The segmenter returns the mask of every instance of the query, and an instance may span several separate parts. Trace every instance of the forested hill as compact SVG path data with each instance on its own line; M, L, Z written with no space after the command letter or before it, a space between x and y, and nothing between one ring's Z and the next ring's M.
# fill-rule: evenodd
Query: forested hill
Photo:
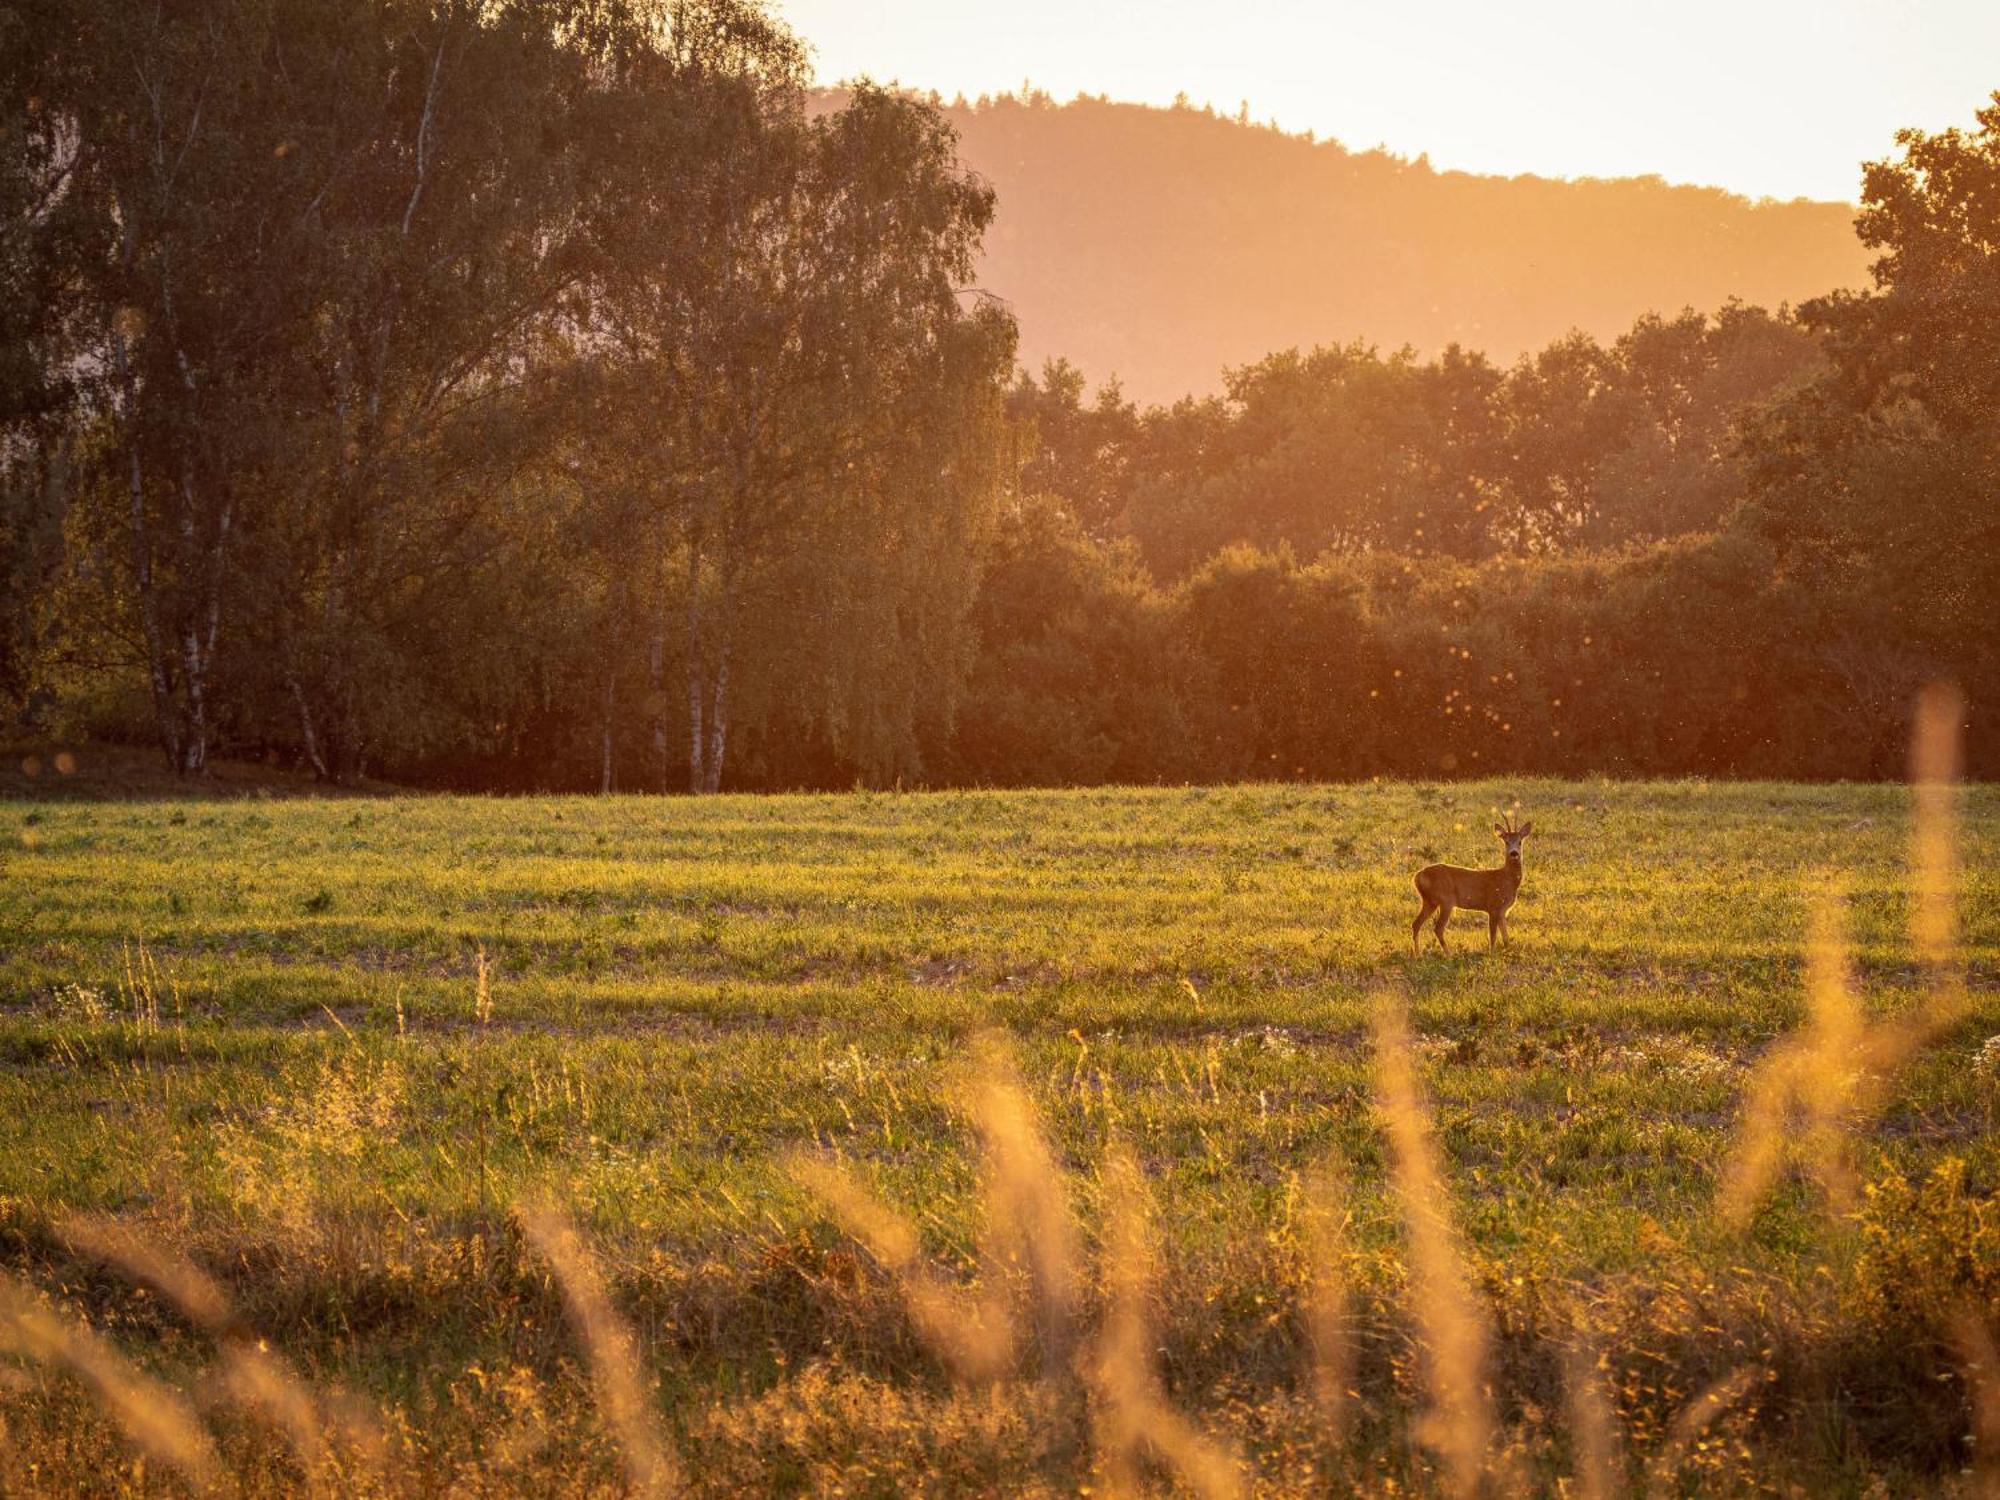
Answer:
M1505 362L1574 328L1608 339L1644 312L1716 307L1732 296L1773 307L1865 281L1865 259L1847 204L1754 202L1711 188L1670 186L1655 178L1568 181L1441 172L1376 151L1359 152L1192 109L1009 98L946 109L961 135L960 158L996 187L1000 211L987 237L982 283L1009 301L1019 321L1023 364L1065 354L1095 380L1114 374L1143 402L1217 390L1223 366L1252 362L1274 349L1362 339L1432 352L1455 340Z

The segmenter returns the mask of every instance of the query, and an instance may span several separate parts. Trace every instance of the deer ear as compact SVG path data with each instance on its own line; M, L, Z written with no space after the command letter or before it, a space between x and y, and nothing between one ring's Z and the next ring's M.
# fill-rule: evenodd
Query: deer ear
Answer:
M1530 821L1520 826L1518 831L1520 835L1524 837L1532 833L1534 824Z
M1501 824L1495 824L1494 831L1497 836L1504 839L1507 831Z

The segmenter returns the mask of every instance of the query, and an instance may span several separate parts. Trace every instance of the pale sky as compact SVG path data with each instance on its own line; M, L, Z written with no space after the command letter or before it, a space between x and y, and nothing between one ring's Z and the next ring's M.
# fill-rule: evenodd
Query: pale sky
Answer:
M1659 175L1671 181L1720 185L1752 196L1856 199L1861 161L1891 155L1896 127L1964 125L2000 85L2000 0L1374 0L778 0L778 8L813 47L821 83L863 75L946 96L1017 91L1026 80L1063 101L1080 92L1166 105L1179 93L1232 114L1246 100L1253 119L1413 157L1424 152L1439 169L1569 176Z

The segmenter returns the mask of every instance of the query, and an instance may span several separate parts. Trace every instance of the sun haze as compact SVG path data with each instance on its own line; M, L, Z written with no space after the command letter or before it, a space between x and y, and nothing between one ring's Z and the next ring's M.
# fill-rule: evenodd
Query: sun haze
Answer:
M1898 126L1960 126L1992 88L1991 60L2000 54L2000 5L1981 0L1694 0L1667 7L1552 0L1500 6L1485 0L1433 0L1419 4L1242 0L1226 7L1189 0L1018 0L1001 10L966 0L782 0L783 15L813 43L823 84L861 75L968 98L1029 83L1063 100L1081 92L1162 105L1180 95L1290 129L1429 158L1440 168L1571 177L1657 174L1670 181L1716 185L1755 197L1855 200L1861 161L1885 156Z

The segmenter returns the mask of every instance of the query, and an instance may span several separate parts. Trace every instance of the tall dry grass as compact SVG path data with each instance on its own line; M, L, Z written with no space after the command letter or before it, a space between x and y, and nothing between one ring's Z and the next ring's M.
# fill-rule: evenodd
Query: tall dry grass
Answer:
M552 1206L542 1203L520 1210L522 1234L547 1263L558 1287L567 1317L587 1357L598 1406L617 1440L631 1492L651 1500L674 1494L683 1483L679 1465L661 1429L636 1340L628 1324L615 1310L596 1262L569 1220Z
M1344 1175L1333 1160L1305 1182L1303 1221L1306 1249L1305 1328L1312 1361L1312 1385L1319 1423L1332 1449L1339 1450L1347 1434L1356 1378L1355 1351L1349 1323L1352 1302L1347 1261L1348 1249L1343 1205L1346 1196Z
M336 1481L338 1466L314 1392L266 1345L239 1322L221 1288L192 1262L171 1255L117 1221L95 1216L70 1216L58 1222L57 1233L72 1249L105 1262L136 1283L152 1287L196 1327L216 1341L222 1355L223 1387L239 1405L282 1432L292 1450L310 1493L320 1493ZM344 1418L352 1449L369 1461L378 1461L383 1447L379 1432L350 1414Z
M1488 1319L1468 1279L1450 1226L1447 1193L1428 1117L1417 1083L1407 1015L1401 998L1392 994L1383 996L1375 1012L1376 1101L1391 1148L1391 1178L1407 1232L1411 1310L1419 1332L1431 1406L1418 1428L1423 1441L1440 1456L1447 1493L1464 1498L1479 1494L1493 1471L1497 1425L1487 1379L1491 1333Z
M1232 1500L1246 1491L1240 1461L1205 1435L1170 1403L1153 1358L1150 1305L1154 1272L1143 1173L1128 1151L1115 1147L1104 1167L1105 1213L1102 1274L1107 1309L1090 1368L1096 1401L1092 1415L1100 1471L1112 1495L1142 1494L1142 1460L1150 1454L1191 1491L1210 1500Z
M1105 1309L1095 1342L1083 1349L1075 1337L1083 1279L1068 1191L1004 1041L987 1035L974 1041L972 1074L959 1093L982 1139L984 1216L978 1285L963 1287L928 1264L910 1220L881 1202L841 1164L810 1156L794 1159L793 1173L828 1205L892 1277L924 1342L960 1379L988 1384L1021 1375L1025 1339L1021 1305L1026 1302L1045 1379L1063 1384L1082 1374L1102 1481L1113 1494L1141 1494L1147 1462L1156 1462L1197 1494L1222 1500L1244 1493L1241 1464L1172 1406L1154 1363L1150 1309L1153 1273L1142 1173L1126 1151L1115 1150L1104 1167L1105 1229L1097 1276Z
M1871 1092L1866 1072L1874 1045L1853 988L1842 885L1835 876L1823 876L1810 896L1811 921L1806 954L1807 1021L1799 1034L1776 1045L1752 1075L1746 1090L1736 1145L1722 1174L1717 1207L1726 1222L1740 1227L1748 1223L1763 1197L1782 1175L1789 1157L1797 1155L1836 1212L1845 1212L1853 1202L1854 1176L1849 1156L1849 1135ZM1795 1143L1791 1134L1794 1116L1803 1119L1802 1133Z
M1070 1375L1079 1280L1074 1221L1062 1178L1003 1042L983 1036L973 1042L971 1070L958 1092L982 1139L984 1222L980 1245L982 1277L974 1288L961 1287L927 1263L913 1225L870 1192L851 1171L836 1161L801 1154L791 1162L793 1176L825 1202L891 1276L921 1337L960 1379L973 1383L994 1382L1018 1371L1028 1340L1020 1307L1025 1299L1044 1377L1060 1382Z
M1571 1439L1573 1489L1577 1500L1611 1500L1623 1490L1621 1447L1615 1410L1605 1388L1603 1354L1589 1342L1579 1337L1565 1353L1565 1388Z
M1043 1373L1056 1380L1068 1375L1074 1353L1074 1328L1081 1286L1075 1222L1058 1166L1004 1041L984 1035L973 1043L973 1077L965 1091L965 1103L983 1138L987 1159L985 1210L988 1232L983 1249L995 1280L1026 1280Z
M1812 915L1806 953L1807 1022L1799 1034L1773 1047L1748 1084L1736 1148L1722 1174L1717 1208L1728 1223L1745 1226L1793 1156L1817 1180L1836 1214L1851 1207L1855 1185L1850 1156L1852 1136L1887 1105L1897 1072L1964 1017L1969 1005L1958 933L1958 785L1963 699L1956 689L1933 685L1917 704L1911 756L1914 812L1910 860L1910 942L1926 981L1923 1000L1903 1013L1868 1023L1853 984L1843 881L1822 871L1811 878L1808 894ZM1798 1140L1792 1138L1793 1120L1803 1121Z
M1978 1308L1966 1302L1954 1310L1952 1320L1953 1341L1967 1388L1972 1418L1972 1490L1979 1500L2000 1500L2000 1345Z
M10 1277L0 1275L0 1346L36 1363L71 1373L81 1382L99 1407L141 1453L178 1473L197 1489L205 1488L221 1474L213 1441L183 1396L142 1371L93 1328L45 1307L33 1290Z
M975 1385L998 1381L1014 1370L1019 1348L1018 1334L1006 1289L990 1284L976 1292L960 1288L927 1263L917 1232L906 1218L881 1202L843 1166L802 1156L792 1163L793 1176L829 1206L845 1227L889 1273L903 1299L919 1337L959 1379Z

